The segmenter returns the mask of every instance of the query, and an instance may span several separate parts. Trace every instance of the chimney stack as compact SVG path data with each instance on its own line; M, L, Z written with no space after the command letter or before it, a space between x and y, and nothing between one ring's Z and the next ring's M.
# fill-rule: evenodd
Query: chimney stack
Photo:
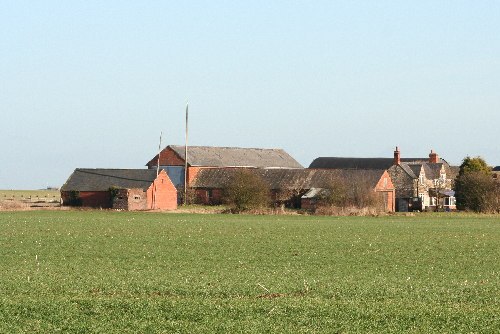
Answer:
M398 147L396 147L396 151L395 149L394 154L393 165L400 165L401 161L400 160L400 152Z
M429 163L438 163L439 157L438 159L438 154L431 149L431 153L429 155Z

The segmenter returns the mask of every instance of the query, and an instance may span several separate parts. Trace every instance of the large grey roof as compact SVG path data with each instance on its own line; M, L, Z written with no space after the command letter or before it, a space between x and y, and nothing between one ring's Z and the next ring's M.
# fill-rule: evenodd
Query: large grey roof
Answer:
M246 167L269 168L304 168L298 162L282 149L243 148L235 147L221 147L199 146L188 146L188 165L193 166L226 167ZM185 160L185 146L171 145L169 147L183 160Z
M147 190L156 178L156 170L150 169L91 169L77 168L71 175L61 189L63 191L107 191L111 187L126 189L140 188L144 190Z
M318 157L310 164L309 168L336 169L364 169L368 170L373 169L386 169L390 168L393 164L393 158L362 158L340 157ZM426 162L430 159L426 158L401 158L401 162L405 162L409 163L414 162L421 163Z
M299 189L322 188L327 188L331 186L333 181L337 179L341 179L350 183L363 182L368 182L369 185L375 187L385 171L386 170L333 170L311 169L247 169L252 173L256 174L268 185L270 189ZM201 169L192 186L195 188L223 188L228 185L231 179L238 169L224 168Z

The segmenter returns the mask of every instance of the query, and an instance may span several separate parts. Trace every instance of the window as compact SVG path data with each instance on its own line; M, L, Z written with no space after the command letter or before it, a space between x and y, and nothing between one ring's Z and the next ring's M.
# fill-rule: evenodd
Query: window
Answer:
M387 178L384 178L384 188L387 188L388 182Z
M446 197L444 200L444 205L447 206L454 206L455 204L455 198L453 197Z
M419 179L419 183L422 184L424 183L424 175L422 174L420 174Z
M138 195L135 195L134 198L135 200L139 200L142 198Z

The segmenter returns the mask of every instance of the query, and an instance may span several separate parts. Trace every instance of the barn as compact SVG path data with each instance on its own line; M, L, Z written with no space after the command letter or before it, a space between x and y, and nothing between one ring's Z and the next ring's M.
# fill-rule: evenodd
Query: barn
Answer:
M312 194L319 189L328 189L334 181L340 181L344 183L351 189L366 189L366 191L373 191L380 196L384 211L394 211L395 201L395 190L387 170L352 170L300 169L247 169L259 176L270 189L272 200L276 203L291 207L311 209L317 202L317 198ZM231 168L212 168L199 171L191 186L195 190L198 200L205 204L217 204L221 202L221 195L230 182L237 169Z
M70 176L66 182L61 188L61 194L62 204L66 206L77 206L99 208L109 208L136 211L156 209L163 210L173 210L177 208L177 191L165 171L161 171L157 176L156 170L146 169L93 169L77 168Z
M281 149L250 148L230 147L195 146L188 146L187 171L187 177L188 187L191 186L193 181L199 172L204 169L221 168L254 168L277 169L301 169L304 167L299 163L285 151ZM173 145L169 145L149 161L146 165L149 169L156 169L158 165L161 169L165 170L175 186L179 190L184 189L184 171L186 162L185 151L185 146Z

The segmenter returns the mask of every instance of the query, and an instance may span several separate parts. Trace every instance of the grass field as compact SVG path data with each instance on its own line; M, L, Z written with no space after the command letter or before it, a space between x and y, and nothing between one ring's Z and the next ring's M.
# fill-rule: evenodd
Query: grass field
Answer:
M51 189L49 190L0 190L0 200L5 199L14 199L19 200L31 198L33 199L37 198L41 198L49 200L60 201L60 191Z
M0 333L62 332L91 333L395 333L500 333L500 217L449 215L433 215L370 217L259 216L138 213L100 211L26 211L22 212L0 212Z

